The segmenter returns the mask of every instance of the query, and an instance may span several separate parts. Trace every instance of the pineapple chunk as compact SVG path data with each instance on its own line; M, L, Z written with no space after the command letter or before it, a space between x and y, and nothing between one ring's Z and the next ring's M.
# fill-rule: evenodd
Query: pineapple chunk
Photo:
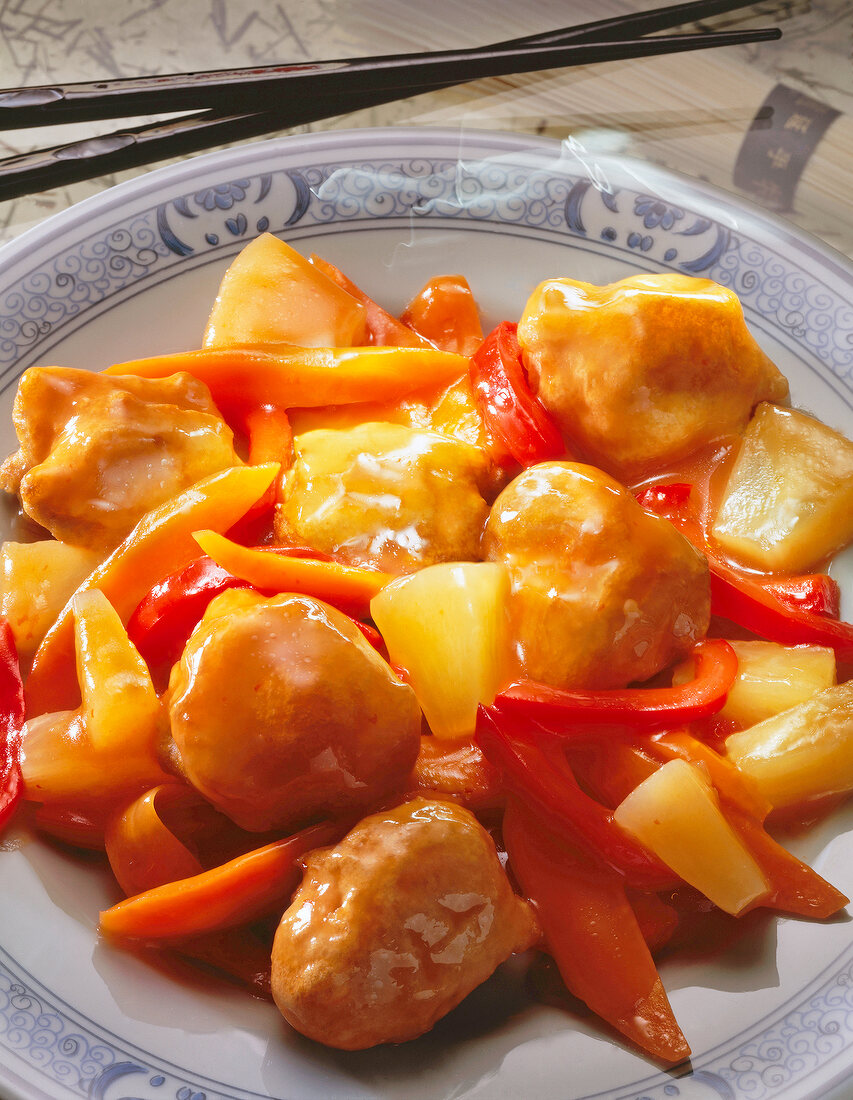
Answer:
M827 688L803 703L731 736L726 740L726 756L744 773L754 780L763 796L776 808L793 805L813 799L853 790L853 681Z
M19 656L25 661L30 659L71 596L101 561L102 557L98 552L52 540L31 543L4 542L0 548L0 613L10 624Z
M203 347L219 347L240 344L286 343L309 347L362 345L366 337L366 311L360 303L290 246L267 232L247 245L238 255L227 270L208 321L203 342Z
M440 563L389 583L371 602L371 614L386 643L391 661L404 669L433 734L442 738L469 737L474 733L478 704L490 704L503 684L508 666L509 644L507 617L510 578L504 565L496 563Z
M836 682L836 663L834 650L826 647L807 645L791 647L768 641L736 641L729 641L738 659L737 676L719 717L730 720L742 727L747 727L795 706ZM693 660L689 659L676 669L673 676L673 684L685 683L694 677Z
M635 788L614 811L614 820L687 882L729 914L738 915L768 893L769 885L761 869L721 812L713 789L699 768L682 760L673 760L665 764Z
M743 436L742 445L727 482L712 530L713 538L733 556L762 569L797 572L812 568L853 539L853 442L805 414L765 403L759 405Z
M160 705L146 664L130 640L118 614L102 591L94 588L76 595L73 600L77 669L82 699L81 713L93 749L100 752L115 747L129 753L155 747Z

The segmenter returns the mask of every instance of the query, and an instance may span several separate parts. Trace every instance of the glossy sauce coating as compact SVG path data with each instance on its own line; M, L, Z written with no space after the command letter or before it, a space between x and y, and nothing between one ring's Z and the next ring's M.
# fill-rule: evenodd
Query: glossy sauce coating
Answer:
M211 802L246 830L295 829L321 814L337 815L368 808L404 785L418 754L421 714L411 688L399 681L346 615L314 598L287 594L270 598L242 590L229 590L214 600L172 672L169 691L170 727L187 779Z
M629 484L652 469L677 461L723 436L743 429L758 401L781 402L788 396L788 383L747 330L739 300L731 291L708 280L668 274L633 276L602 288L563 277L542 282L527 303L517 331L532 388L558 423L565 437L586 458Z
M32 368L22 376L15 402L14 419L21 449L2 466L2 482L7 491L19 493L23 511L59 539L76 546L107 552L119 544L144 514L202 478L240 462L234 451L232 433L213 404L206 384L185 373L158 380L106 375L69 368Z
M643 510L629 492L598 469L577 463L553 462L531 467L510 484L495 501L482 542L486 558L507 563L512 581L511 613L520 675L558 687L612 688L647 679L687 652L707 630L710 604L707 562L670 523Z
M525 950L535 943L539 935L530 905L514 895L490 837L471 814L460 806L418 798L395 809L367 817L334 848L317 851L307 857L305 878L283 917L273 945L272 993L282 1014L299 1032L336 1048L354 1050L388 1042L404 1042L425 1032L495 970L511 953Z
M479 490L489 476L489 463L483 452L474 446L433 432L415 430L400 424L366 423L348 430L316 430L295 439L296 461L284 480L282 502L276 514L276 534L280 541L311 545L349 564L399 573L409 572L440 561L475 560L488 507Z

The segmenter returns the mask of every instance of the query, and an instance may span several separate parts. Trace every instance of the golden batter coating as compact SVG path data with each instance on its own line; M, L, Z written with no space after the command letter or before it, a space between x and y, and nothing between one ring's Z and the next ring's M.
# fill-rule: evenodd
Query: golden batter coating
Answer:
M240 463L233 449L233 435L213 403L206 384L183 372L164 379L146 379L130 376L109 376L79 369L42 367L30 369L22 376L14 404L14 421L21 449L4 463L0 477L5 490L19 494L24 512L61 541L106 553L119 544L143 515L202 478Z
M306 874L277 930L272 955L272 991L278 1007L290 1024L304 1035L340 1049L357 1050L388 1042L403 1042L423 1034L489 976L510 954L531 948L539 936L531 906L514 894L489 836L471 813L457 805L419 798L394 809L365 818L336 847L312 852L305 860Z
M645 680L687 653L708 628L710 599L707 562L669 522L644 510L627 490L595 467L565 462L550 462L529 468L497 497L483 538L486 558L507 563L512 582L511 610L520 674L559 688L614 688Z
M204 796L245 830L295 829L319 815L348 813L372 807L377 801L403 789L419 752L421 715L412 689L397 678L348 617L313 597L285 594L269 598L244 590L228 590L212 602L171 674L169 693L171 730L185 776Z
M442 561L475 560L488 509L480 490L490 477L489 462L484 452L472 445L434 433L393 423L370 422L345 430L317 429L295 439L296 461L284 480L283 501L276 513L276 534L280 541L311 546L352 565L378 568L389 572L406 573Z
M746 326L740 304L733 292L711 281L673 274L633 276L601 288L563 277L542 283L528 301L517 331L532 388L557 421L566 440L587 459L625 481L637 480L645 471L679 460L722 437L743 430L755 406L762 400L780 402L788 396L788 382L759 347Z

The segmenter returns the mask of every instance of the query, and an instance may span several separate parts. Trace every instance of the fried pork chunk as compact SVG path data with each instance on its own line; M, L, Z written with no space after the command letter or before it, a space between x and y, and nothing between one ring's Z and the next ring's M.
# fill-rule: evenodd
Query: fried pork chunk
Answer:
M200 479L239 462L233 450L232 433L216 409L205 384L183 372L164 379L111 376L71 368L43 367L28 369L20 380L14 406L14 421L21 449L4 463L0 476L4 489L19 495L23 511L64 543L108 553L124 539L142 515Z
M505 562L510 571L512 625L521 675L561 688L613 688L649 678L685 654L706 631L709 623L709 583L707 562L669 522L644 510L627 490L597 468L567 462L550 462L529 468L511 483L496 499L483 537L486 558Z
M788 383L749 333L735 293L711 281L672 274L632 276L603 288L565 278L541 283L527 303L517 331L532 388L558 423L568 443L585 458L625 481L637 480L645 471L680 459L724 436L742 431L759 401L781 402L788 396Z
M313 597L286 594L268 598L247 590L228 590L212 601L170 677L169 710L172 736L187 780L206 798L245 830L295 829L318 815L362 811L405 785L419 751L421 714L412 689L397 678L348 617Z
M440 561L475 560L488 509L480 490L490 475L488 459L478 447L437 434L391 423L371 422L346 430L317 429L295 438L296 461L284 480L283 501L276 512L276 536L285 543L309 545L351 565L376 568L395 573L406 573Z
M272 991L278 1007L290 1024L304 1035L339 1049L354 1050L391 1042L403 1042L425 1033L513 953L529 949L537 939L536 923L529 905L514 894L489 836L471 813L460 806L420 798L363 820L336 847L316 851L305 859L305 877L278 929L272 955Z

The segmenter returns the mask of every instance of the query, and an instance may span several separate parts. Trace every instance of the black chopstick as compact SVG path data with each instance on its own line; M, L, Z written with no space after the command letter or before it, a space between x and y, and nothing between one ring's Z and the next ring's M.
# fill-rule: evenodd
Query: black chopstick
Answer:
M223 115L206 111L174 120L115 131L110 134L0 160L0 201L40 190L45 190L110 172L120 171L169 157L186 155L213 146L252 137L385 103L425 89L428 85L405 88L389 87L359 90L342 101L336 93L294 99L269 111L240 112ZM572 50L584 49L584 61L643 56L779 38L781 32L773 27L765 30L696 35L683 35L573 46ZM529 71L528 62L516 63L501 72ZM438 88L459 82L445 80ZM491 61L494 52L480 55ZM540 58L532 57L538 70ZM499 75L487 68L486 75Z
M399 96L413 89L464 82L475 79L688 50L766 40L777 37L781 32L773 28L762 31L725 32L654 37L607 38L603 41L567 40L557 34L545 37L547 41L453 51L438 51L243 69L236 69L0 91L0 129L6 129L205 108L229 112L277 110L286 101L297 104L303 96L350 95L355 88L361 93L392 89Z
M434 83L354 89L343 102L335 91L277 102L273 109L222 113L206 110L174 120L119 130L110 134L0 160L0 200L110 172L119 171L161 159L189 154L210 146L256 137L273 131L371 107L426 90L448 87L477 78L468 68L464 78L438 80L432 72ZM692 0L688 2L536 34L464 51L465 58L492 58L497 53L529 47L593 44L606 50L605 60L651 54L779 38L781 32L775 29L629 40L627 36L653 33L681 24L752 6L753 0ZM25 105L40 122L52 121L48 105L79 85L62 88L37 88L12 90L17 97L16 117L22 118ZM96 88L120 88L139 82L131 81L102 82ZM97 117L120 117L98 110ZM220 74L194 74L216 80ZM160 78L164 84L184 76ZM499 75L492 71L476 75Z

